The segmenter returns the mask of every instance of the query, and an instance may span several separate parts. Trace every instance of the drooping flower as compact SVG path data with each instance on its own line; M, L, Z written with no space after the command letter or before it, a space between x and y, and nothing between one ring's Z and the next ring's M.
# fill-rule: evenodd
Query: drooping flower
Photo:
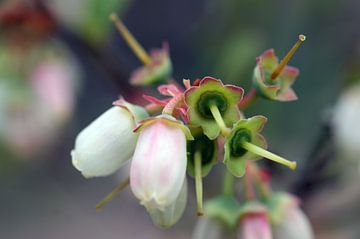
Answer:
M163 211L176 200L181 190L185 176L187 160L186 155L186 139L193 139L189 129L183 123L168 115L163 115L153 118L149 118L141 122L139 127L134 132L140 132L139 137L133 157L130 172L130 185L133 193L139 199L140 203L146 207L148 211L158 209Z
M254 70L253 83L259 95L271 100L284 101L292 101L298 99L295 93L291 87L299 73L298 69L294 67L288 66L286 64L303 41L305 41L305 36L300 34L298 40L293 47L280 63L279 62L277 57L274 52L274 48L266 51L258 57L256 59L257 64Z
M114 106L105 112L88 126L80 132L76 139L74 150L71 151L73 165L87 178L92 177L106 176L111 174L118 170L122 165L130 159L134 151L138 135L132 131L134 130L138 121L148 116L147 112L141 107L129 103L121 99L121 100L114 102Z
M337 146L342 157L359 162L360 148L360 128L359 124L360 112L360 85L354 85L354 86L346 90L341 96L336 105L334 110L333 115L332 123L334 127L334 139Z
M226 126L232 126L240 117L240 111L238 110L237 105L241 100L243 95L243 88L231 85L224 85L220 80L210 77L205 77L200 82L198 86L193 86L186 90L185 95L185 99L188 109L189 125L200 126L203 130L205 135L214 140ZM222 117L225 124L221 128L216 121L214 114L217 114Z
M308 218L300 208L299 205L299 200L295 197L286 193L275 193L267 204L270 205L270 217L272 224L272 228L273 234L275 239L314 239L314 234Z

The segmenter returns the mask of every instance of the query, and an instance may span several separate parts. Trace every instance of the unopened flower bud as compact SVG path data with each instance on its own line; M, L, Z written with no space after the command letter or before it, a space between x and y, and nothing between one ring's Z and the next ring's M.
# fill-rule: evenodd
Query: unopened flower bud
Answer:
M134 106L124 101L122 105L112 107L104 113L78 134L75 144L75 149L71 151L73 165L87 178L93 177L106 176L111 174L118 170L127 160L131 158L135 148L137 139L137 134L132 131L136 126L136 120L144 118L147 114L144 109L138 106Z
M170 117L161 116L156 118L150 118L143 121L137 129L140 133L131 165L130 174L130 183L132 191L139 200L141 204L145 206L149 211L156 209L164 210L176 200L180 192L185 176L187 160L186 149L186 131L192 139L189 129L180 122Z

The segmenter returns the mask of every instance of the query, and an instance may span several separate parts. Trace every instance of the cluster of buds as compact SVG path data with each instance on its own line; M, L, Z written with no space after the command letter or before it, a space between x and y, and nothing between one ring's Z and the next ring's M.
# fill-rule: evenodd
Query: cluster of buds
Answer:
M133 73L130 82L136 85L148 86L157 84L157 89L162 98L144 95L149 104L143 107L131 104L122 99L115 102L113 107L102 115L80 133L76 140L75 148L72 152L72 160L75 167L86 177L106 176L116 172L126 161L131 160L129 177L96 206L101 207L115 196L120 191L129 184L134 195L147 210L155 224L161 227L169 227L178 221L185 209L187 197L187 186L186 173L195 178L195 185L198 215L208 217L209 212L203 208L203 191L202 178L206 176L218 161L226 165L227 196L234 186L234 179L247 175L247 164L254 164L257 159L266 158L286 166L294 170L297 164L266 150L268 144L260 133L267 119L259 115L247 118L240 112L259 96L272 100L285 101L295 100L296 96L291 87L298 73L297 69L286 65L295 51L305 39L304 35L299 35L299 40L284 59L279 63L272 49L258 57L254 73L254 86L245 97L243 88L233 85L225 85L221 80L210 77L193 80L183 80L182 85L177 84L171 77L172 66L167 47L154 51L149 55L140 45L117 16L112 14L110 18L135 54L144 65ZM256 212L247 212L242 210L241 216L230 206L236 204L232 198L222 204L231 209L231 216L227 219L230 224L249 214L256 225L263 225L265 209L256 206ZM248 220L243 220L244 231L253 231L252 224L248 225Z

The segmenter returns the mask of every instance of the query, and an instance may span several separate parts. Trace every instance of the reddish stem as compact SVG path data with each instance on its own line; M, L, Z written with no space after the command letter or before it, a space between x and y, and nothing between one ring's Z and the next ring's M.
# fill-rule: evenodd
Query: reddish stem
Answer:
M239 103L238 106L240 110L244 109L248 107L250 105L256 100L258 96L255 88L252 88Z

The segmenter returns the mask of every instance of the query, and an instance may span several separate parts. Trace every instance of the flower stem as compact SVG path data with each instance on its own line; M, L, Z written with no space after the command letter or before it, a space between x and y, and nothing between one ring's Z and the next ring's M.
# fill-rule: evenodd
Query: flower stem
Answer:
M247 162L246 165L246 171L244 183L245 183L245 195L247 200L254 200L256 197L255 188L254 190L253 173L252 169L250 166L250 162Z
M150 63L151 62L151 58L148 54L139 43L115 13L110 14L110 20L114 23L119 32L125 40L134 53L143 64L146 65Z
M258 97L257 92L256 94L256 89L254 88L252 88L239 103L238 106L240 110L244 109L248 107L253 103L255 102Z
M224 136L228 136L231 132L232 131L228 128L227 127L224 121L218 108L216 104L211 104L210 106L210 110L218 126L220 127L221 133Z
M202 178L202 174L201 170L202 168L202 164L201 166L202 160L201 151L196 151L194 156L195 164L195 186L197 202L197 214L198 216L202 216L204 214L203 209L203 191Z
M223 194L227 196L232 196L234 193L234 183L235 179L233 175L227 170L225 170L223 186Z
M248 142L243 142L242 145L243 148L253 153L263 157L281 164L288 167L293 170L295 170L297 165L296 162L292 161L290 161L284 158L279 156L253 144Z
M116 188L100 201L96 204L96 209L100 209L109 202L114 199L114 197L120 193L128 186L130 182L130 178L128 176L128 178L121 182Z
M281 61L279 65L277 67L272 73L270 79L273 80L278 76L286 65L290 60L293 55L299 47L303 41L304 42L306 40L306 36L301 34L302 35L299 35L297 42L296 42L287 54Z
M256 183L260 192L260 194L263 199L267 199L270 198L271 194L271 190L269 184L269 182L262 177L260 170L256 162L250 162L249 160L249 169L250 167L252 171L255 176Z

